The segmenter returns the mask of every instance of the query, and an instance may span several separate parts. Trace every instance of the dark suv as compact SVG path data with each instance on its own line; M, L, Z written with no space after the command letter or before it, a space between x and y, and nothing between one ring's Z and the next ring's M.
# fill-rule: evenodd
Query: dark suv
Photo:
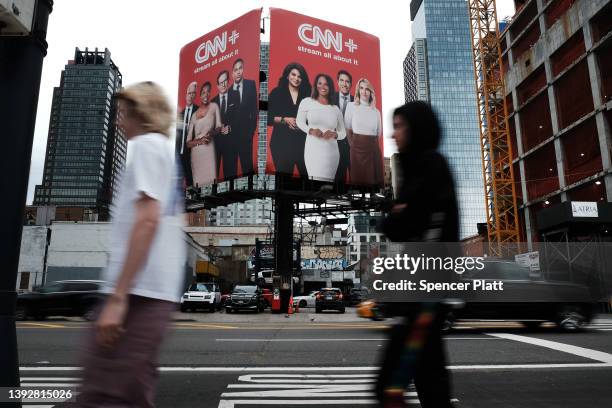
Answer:
M95 317L95 307L98 302L104 295L98 292L103 281L83 280L68 280L64 281L57 281L41 287L35 288L32 292L28 293L19 294L17 299L16 316L16 320L25 320L31 317L40 320L48 316L81 316L88 320L93 320Z
M316 297L315 304L315 312L320 313L324 310L336 310L344 314L345 310L344 298L341 290L337 288L322 288L319 292Z
M240 310L251 310L259 313L265 309L265 301L259 288L255 285L236 285L232 291L230 296L225 303L225 308L227 313Z

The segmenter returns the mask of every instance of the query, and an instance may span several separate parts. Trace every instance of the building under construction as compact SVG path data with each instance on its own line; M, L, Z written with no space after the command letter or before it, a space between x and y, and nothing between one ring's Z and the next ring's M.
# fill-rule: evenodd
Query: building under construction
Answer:
M610 238L612 215L612 166L611 161L612 89L612 0L515 0L516 14L501 35L502 69L505 77L506 95L521 239L530 243L548 239L552 233L578 233ZM571 202L589 202L592 207L574 208ZM595 208L595 218L580 212Z

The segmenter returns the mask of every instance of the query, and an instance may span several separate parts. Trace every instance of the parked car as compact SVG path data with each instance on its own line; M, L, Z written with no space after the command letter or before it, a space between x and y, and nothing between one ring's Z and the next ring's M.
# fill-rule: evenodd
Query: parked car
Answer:
M344 297L341 290L338 288L322 288L316 296L315 303L315 312L320 313L324 310L336 310L342 313L345 313Z
M31 317L37 320L41 320L48 316L81 316L87 320L90 321L95 319L95 308L97 304L104 296L99 290L103 282L95 280L66 280L53 282L41 287L34 288L32 292L19 294L17 299L16 314L16 320L25 320Z
M259 313L265 309L265 301L261 291L256 285L236 285L232 291L230 296L225 303L225 308L227 313L242 310L251 310Z
M308 295L296 296L293 297L294 306L295 305L296 305L300 308L311 307L315 307L316 295L320 292L318 291L311 291Z
M365 300L369 298L370 294L368 289L366 288L351 288L348 297L348 303L350 306L354 306L359 304Z
M272 285L273 281L272 277L274 272L271 268L257 272L254 271L249 274L249 281L254 284L258 286L262 287L266 285Z
M218 285L214 283L208 283L198 282L191 285L184 294L181 299L181 311L185 312L198 309L206 309L211 312L213 312L221 307L221 293Z

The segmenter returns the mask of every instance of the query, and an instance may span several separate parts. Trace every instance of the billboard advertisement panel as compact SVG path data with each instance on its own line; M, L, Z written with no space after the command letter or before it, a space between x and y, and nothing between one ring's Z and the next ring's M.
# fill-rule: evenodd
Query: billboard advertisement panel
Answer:
M257 134L260 57L260 25L261 9L256 9L185 45L180 53L179 83L176 152L180 159L187 186L201 187L205 185L254 173L256 158L256 141Z
M270 8L270 45L268 121L268 152L266 170L268 174L286 174L318 180L372 186L383 184L383 148L381 110L380 46L378 38L361 31L280 9Z

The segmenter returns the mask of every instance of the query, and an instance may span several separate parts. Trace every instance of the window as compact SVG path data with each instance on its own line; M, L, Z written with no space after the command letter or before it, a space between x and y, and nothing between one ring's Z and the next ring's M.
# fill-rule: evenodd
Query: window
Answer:
M20 276L21 276L20 280L19 289L22 290L27 290L29 287L30 276L30 272L21 272Z

